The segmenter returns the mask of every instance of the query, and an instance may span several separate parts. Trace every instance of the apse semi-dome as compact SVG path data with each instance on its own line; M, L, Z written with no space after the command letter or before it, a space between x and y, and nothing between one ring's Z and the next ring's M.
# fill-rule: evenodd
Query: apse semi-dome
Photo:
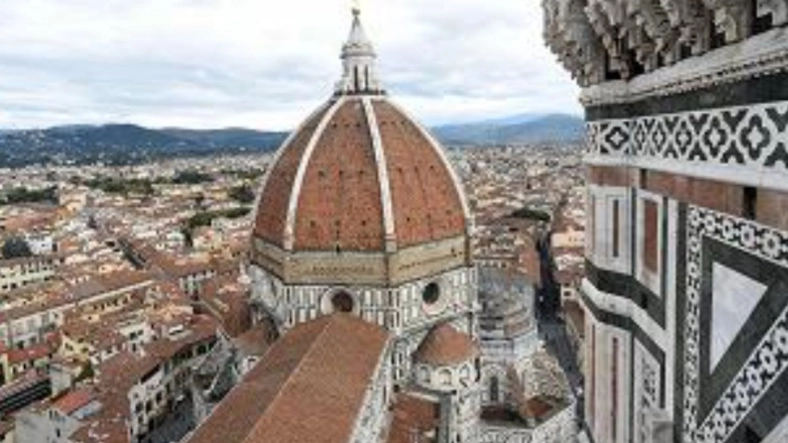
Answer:
M375 62L376 56L356 13L348 42L342 47L343 74L332 97L303 122L281 146L264 180L255 217L255 262L287 280L312 277L334 282L364 276L371 281L406 279L413 276L407 266L429 272L469 263L470 216L461 186L440 144L429 132L389 99L379 81ZM381 258L380 264L368 260L376 255Z

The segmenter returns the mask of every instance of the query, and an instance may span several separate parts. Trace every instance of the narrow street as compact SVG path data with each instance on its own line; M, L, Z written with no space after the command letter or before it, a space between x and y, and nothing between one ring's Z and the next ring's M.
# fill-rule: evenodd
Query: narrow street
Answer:
M546 231L537 243L541 266L542 286L538 292L539 298L537 317L540 337L545 341L550 351L555 355L567 377L571 389L576 399L576 415L579 423L585 428L583 387L584 381L583 374L578 366L575 352L571 344L564 321L559 314L560 308L560 289L555 281L554 274L554 265L551 251L550 238L550 233Z
M168 443L181 441L182 438L196 427L194 420L193 402L190 397L187 397L176 404L172 413L168 415L167 419L156 427L147 437L148 443Z

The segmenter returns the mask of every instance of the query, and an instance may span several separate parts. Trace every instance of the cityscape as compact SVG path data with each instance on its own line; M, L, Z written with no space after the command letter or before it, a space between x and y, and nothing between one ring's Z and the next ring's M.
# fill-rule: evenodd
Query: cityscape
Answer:
M280 442L507 443L788 443L788 108L788 1L684 0L543 0L527 7L538 18L542 40L516 43L539 46L565 76L569 98L583 106L534 111L527 109L424 122L412 115L423 115L399 80L389 83L377 30L367 20L366 5L334 6L348 36L335 42L334 81L290 129L210 128L153 122L75 121L0 129L0 443L276 443Z

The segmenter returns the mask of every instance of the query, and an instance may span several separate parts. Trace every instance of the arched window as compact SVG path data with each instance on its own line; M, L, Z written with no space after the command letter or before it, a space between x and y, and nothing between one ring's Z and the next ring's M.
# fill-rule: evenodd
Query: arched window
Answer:
M359 68L358 66L354 66L354 88L355 92L359 92L361 88L360 87L360 77Z
M436 303L440 297L440 288L438 284L434 282L427 285L424 289L422 294L423 302L429 305Z
M338 292L332 296L331 301L332 307L334 312L342 312L349 313L353 311L354 305L354 301L352 297L349 293L343 292Z
M499 380L497 376L492 376L490 379L489 394L490 402L494 403L498 403L500 401L499 396L500 398L500 391Z

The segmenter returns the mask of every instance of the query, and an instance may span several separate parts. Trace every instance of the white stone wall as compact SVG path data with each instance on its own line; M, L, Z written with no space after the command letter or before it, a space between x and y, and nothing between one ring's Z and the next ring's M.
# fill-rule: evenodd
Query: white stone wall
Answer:
M514 368L517 373L521 373L524 361L530 357L540 346L541 342L538 336L538 332L535 328L529 333L516 337L511 340L486 340L481 343L481 400L484 405L501 404L509 404L514 398L508 375L509 368ZM491 398L492 384L494 378L498 380L498 397L497 401Z
M369 385L366 395L362 412L358 416L352 435L349 441L355 443L366 443L383 441L385 436L385 428L388 424L389 408L392 398L393 387L392 368L389 352L385 352L382 356L377 369L374 382Z
M633 443L652 443L654 434L653 421L654 416L658 413L659 405L660 367L655 358L636 340L634 344L634 353L633 357L634 373L633 387L634 391L634 420Z
M43 442L52 443L64 443L68 441L68 437L79 428L80 423L77 419L62 414L54 408L47 408L39 411L29 409L19 412L15 417L14 439L16 443L39 443Z
M570 404L561 411L546 421L533 428L485 423L480 426L480 436L478 442L483 443L574 443L578 441L577 437L578 431L575 423L574 404Z
M280 279L257 266L252 266L250 273L253 280L253 297L260 301L284 331L298 324L332 313L331 297L340 291L349 294L354 300L353 313L367 321L388 329L396 335L410 334L415 331L470 312L476 308L476 279L475 268L462 268L391 288L381 287L341 285L307 285L287 286ZM431 283L437 283L441 289L438 301L432 304L425 303L422 294L426 286Z
M622 443L629 442L630 431L629 426L629 397L632 384L629 376L631 363L630 348L631 335L628 331L592 320L596 337L595 342L595 357L587 359L588 365L586 375L586 416L589 421L593 413L593 420L588 423L595 441L614 443ZM617 363L617 376L615 380L617 388L617 397L615 427L615 439L613 428L613 403L612 399L614 378L612 371L614 358ZM618 353L614 354L613 338L618 341ZM594 377L594 389L590 388ZM590 335L586 342L591 344ZM594 366L593 371L590 366L593 361Z
M591 222L593 240L587 238L587 256L598 267L626 274L631 273L631 249L630 196L631 192L630 188L589 185L589 204L594 203L593 213L595 218ZM614 204L618 204L618 256L614 254L613 226ZM593 212L589 211L589 215Z

